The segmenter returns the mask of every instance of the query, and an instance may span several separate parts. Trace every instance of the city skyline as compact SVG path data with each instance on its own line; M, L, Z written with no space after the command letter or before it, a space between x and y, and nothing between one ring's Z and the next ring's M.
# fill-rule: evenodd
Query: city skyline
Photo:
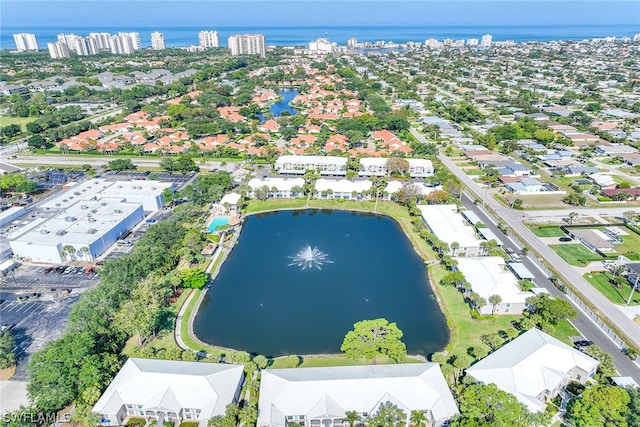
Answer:
M112 0L104 2L90 1L74 1L9 0L3 2L3 13L0 19L1 26L58 26L77 25L80 21L83 26L140 25L140 16L144 17L145 25L166 26L200 25L217 26L251 25L280 26L345 25L504 25L611 24L637 24L640 30L640 3L629 0L580 2L573 0L558 3L545 0L487 1L470 2L465 0L443 1L379 1L367 2L367 8L362 7L363 0L352 0L344 2L310 0L297 2L264 0L216 1L195 1L177 2L173 0L152 3L148 0L126 2L128 14L122 15L123 0ZM335 13L337 7L341 13Z

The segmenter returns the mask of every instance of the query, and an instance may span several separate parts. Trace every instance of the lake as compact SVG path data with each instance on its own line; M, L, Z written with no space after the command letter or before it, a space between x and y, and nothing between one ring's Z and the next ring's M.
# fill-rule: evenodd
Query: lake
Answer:
M345 334L357 321L382 317L397 324L404 333L403 339L410 354L427 354L443 349L449 338L446 320L438 305L428 280L424 261L417 255L398 224L389 217L365 213L325 210L296 210L253 215L247 218L238 241L209 289L195 318L193 327L198 339L211 344L271 356L294 354L338 353Z
M274 118L282 115L282 112L286 111L293 115L297 114L297 110L289 105L289 104L295 97L298 93L298 89L283 89L278 93L283 99L277 102L273 103L270 107L270 111L273 115ZM262 123L268 119L259 114L258 117L261 123Z

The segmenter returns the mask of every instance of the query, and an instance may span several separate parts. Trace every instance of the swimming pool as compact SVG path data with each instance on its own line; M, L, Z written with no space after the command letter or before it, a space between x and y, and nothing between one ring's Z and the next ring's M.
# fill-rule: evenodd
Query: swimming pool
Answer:
M226 225L229 221L229 219L224 217L216 217L218 218L214 218L208 228L210 232L216 232L217 227Z

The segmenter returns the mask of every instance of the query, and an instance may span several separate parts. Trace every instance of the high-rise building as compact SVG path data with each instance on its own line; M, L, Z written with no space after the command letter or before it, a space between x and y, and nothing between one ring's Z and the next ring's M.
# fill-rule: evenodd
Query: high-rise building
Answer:
M166 47L164 38L164 34L160 32L153 32L151 35L151 45L153 50L164 50Z
M357 47L358 43L357 38L353 37L355 38L349 38L347 42L347 46L350 48L354 48Z
M477 46L479 44L479 40L476 38L469 38L471 39L467 39L466 44L469 46Z
M482 36L481 41L481 46L487 46L485 47L491 46L492 42L492 35L490 34L486 34Z
M199 34L199 46L204 49L211 48L216 48L220 47L218 31L200 31Z
M266 53L265 39L263 34L244 34L240 35L233 35L228 38L228 45L232 55L254 54L265 55Z
M27 33L20 33L12 35L14 39L16 46L17 52L32 51L36 51L39 49L37 41L35 34Z
M309 51L313 53L328 54L334 52L335 45L331 43L325 38L318 38L317 40L309 42Z
M48 50L52 59L67 58L70 56L68 46L66 43L60 42L47 43Z
M88 37L89 38L95 41L96 46L99 51L108 51L110 50L109 43L109 39L112 35L108 33L90 33Z

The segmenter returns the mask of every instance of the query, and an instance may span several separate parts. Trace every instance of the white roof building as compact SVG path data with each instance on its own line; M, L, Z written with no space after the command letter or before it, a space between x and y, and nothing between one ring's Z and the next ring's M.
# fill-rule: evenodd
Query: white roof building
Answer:
M521 314L526 307L526 299L534 295L529 292L521 291L517 279L511 271L507 268L505 260L501 257L460 257L455 259L458 263L456 268L465 275L466 280L470 283L472 291L487 300L487 305L478 308L479 314ZM502 301L494 307L489 301L489 297L493 295L499 295Z
M219 204L223 205L228 204L233 207L234 205L235 207L242 197L243 196L235 192L230 192L232 193L225 194L221 199L219 203Z
M206 427L208 420L215 416L224 415L226 405L237 402L244 376L242 365L222 364L130 358L124 365L94 406L93 411L101 416L101 425L108 426L124 425L126 417L136 417L157 421L161 425L160 418L171 422L196 421L202 427Z
M386 164L389 159L387 158L373 157L364 157L360 159L361 168L359 172L358 171L359 176L383 176L389 174L386 168ZM431 160L415 158L405 158L409 164L409 174L412 178L425 177L433 174L434 170Z
M49 218L37 218L10 234L9 241L14 254L34 262L60 263L66 260L77 260L92 261L100 255L119 238L144 219L144 212L141 203L126 203L123 198L106 198L98 200L88 200L76 199L66 202L65 207ZM68 252L64 247L73 247L74 251Z
M302 175L308 170L318 170L323 175L346 176L346 165L348 160L346 157L330 156L315 156L293 155L285 155L279 157L275 163L274 169L282 174L293 174Z
M537 329L531 329L467 369L466 373L477 380L487 384L492 383L496 384L499 389L512 394L531 411L538 412L545 410L545 402L556 396L560 390L572 379L583 383L594 375L598 365L598 361Z
M343 426L346 411L354 411L363 417L376 414L381 404L389 402L395 405L409 417L412 411L423 411L436 427L459 413L450 391L438 364L433 363L380 365L341 367L262 370L257 427L274 426L285 426L291 422L297 422L307 426Z
M480 255L483 251L479 244L483 241L477 237L474 228L468 224L461 214L457 213L457 206L453 204L447 205L421 205L417 207L422 211L422 217L425 222L433 233L441 240L445 242L451 247L452 243L456 242L460 247L452 254L460 254L464 253L468 256Z
M303 187L305 183L304 178L289 178L269 177L263 179L253 178L248 183L252 190L250 196L251 197L255 197L255 191L260 189L266 186L268 189L268 197L285 198L295 197L295 194L291 191L296 187Z
M354 193L361 195L372 187L372 182L368 180L351 181L346 179L334 180L320 178L315 183L315 189L317 193L322 193L330 190L332 191L331 198L343 198L350 199Z

